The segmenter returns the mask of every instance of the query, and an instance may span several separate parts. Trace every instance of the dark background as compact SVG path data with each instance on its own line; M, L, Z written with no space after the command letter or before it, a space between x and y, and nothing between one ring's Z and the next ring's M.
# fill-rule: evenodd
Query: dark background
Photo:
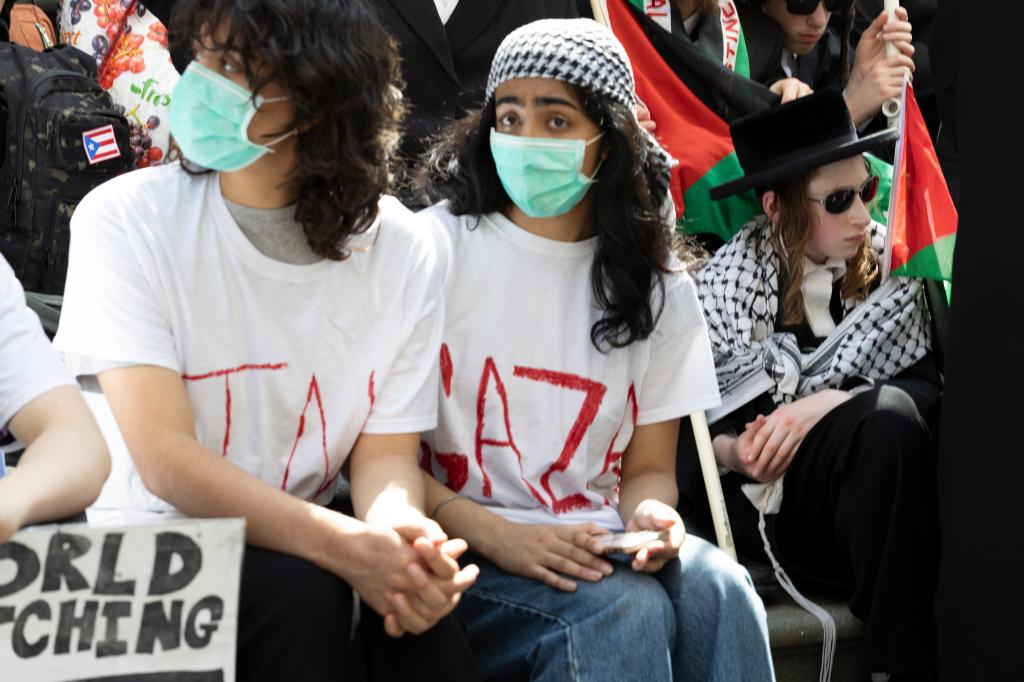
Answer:
M939 489L943 543L937 607L941 680L1021 680L1024 605L1020 558L1024 556L1024 536L1016 522L1022 517L1020 483L1024 478L1024 451L1015 425L1021 422L1022 390L1024 383L1024 330L1018 302L1024 290L1019 274L1024 248L1021 209L1024 145L1018 100L1022 81L1018 56L1024 17L1024 3L1014 0L939 0L930 49L932 73L944 126L952 129L961 164L958 241L955 255L949 348L940 442Z

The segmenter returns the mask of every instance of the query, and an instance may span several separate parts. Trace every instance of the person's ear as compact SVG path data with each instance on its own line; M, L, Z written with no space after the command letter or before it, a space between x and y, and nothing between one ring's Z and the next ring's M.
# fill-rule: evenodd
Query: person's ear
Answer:
M761 196L762 207L764 212L772 222L776 221L779 211L777 194L772 190L768 190Z

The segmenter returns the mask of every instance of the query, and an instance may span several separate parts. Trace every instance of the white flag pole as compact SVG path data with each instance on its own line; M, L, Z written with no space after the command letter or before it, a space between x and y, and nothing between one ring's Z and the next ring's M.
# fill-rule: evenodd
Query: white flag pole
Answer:
M893 180L890 190L886 235L882 257L882 282L888 278L891 269L893 242L894 244L896 214L895 213L897 198L904 180L902 169L904 161L905 129L905 102L909 85L908 81L904 79L896 121L900 133L896 146L893 167Z
M736 559L737 557L720 480L718 466L714 453L708 425L704 411L698 411L690 415L691 422L710 508L717 541L720 548Z
M736 553L715 457L706 416L702 410L690 415L694 435L715 531L717 541L720 548L728 553L735 559ZM591 5L595 20L611 30L604 0L591 0Z
M882 105L882 111L888 121L888 127L892 128L897 125L900 113L900 99L896 98L891 98L884 101ZM896 21L896 8L899 7L899 0L884 0L884 8L888 16L887 22ZM886 56L889 57L900 54L899 48L891 43L886 43ZM909 74L905 74L904 79L905 81Z

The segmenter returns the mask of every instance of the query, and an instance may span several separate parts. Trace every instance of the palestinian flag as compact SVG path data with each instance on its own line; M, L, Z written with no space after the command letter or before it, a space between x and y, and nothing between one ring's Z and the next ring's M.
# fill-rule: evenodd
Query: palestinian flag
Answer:
M893 178L893 165L869 153L865 152L863 155L868 165L869 172L879 177L879 187L875 198L868 207L872 219L883 225L887 225L889 204Z
M718 0L718 11L715 17L708 16L701 25L698 40L706 39L720 54L724 66L746 77L750 77L749 58L735 0ZM679 17L678 11L673 12L673 0L629 0L632 5L654 21L662 28L670 33L673 29L673 24Z
M726 241L762 210L752 190L717 202L710 200L709 188L741 176L743 171L735 155L728 124L739 117L777 104L779 100L767 87L746 77L749 72L746 47L732 0L718 0L722 36L737 36L735 69L730 68L728 38L721 62L707 55L688 41L680 40L671 35L670 0L600 0L604 20L628 52L634 71L638 97L646 104L658 126L654 134L678 164L673 168L671 189L677 216L677 228L690 234L711 233ZM886 209L893 166L870 154L865 155L873 173L880 177L879 197L872 207L872 218L884 224L887 220Z
M886 271L890 275L951 281L953 256L958 222L958 215L950 195L925 123L915 99L912 86L905 82L899 121L900 138L896 151L885 253Z
M623 45L631 60L636 80L637 95L646 104L658 126L655 134L661 144L678 163L672 170L671 193L676 209L678 229L690 233L714 233L726 241L749 220L760 212L760 205L752 191L715 202L710 199L709 188L743 175L729 133L729 121L776 104L779 100L768 88L745 77L705 54L689 42L674 37L629 0L604 0L601 4L609 27Z

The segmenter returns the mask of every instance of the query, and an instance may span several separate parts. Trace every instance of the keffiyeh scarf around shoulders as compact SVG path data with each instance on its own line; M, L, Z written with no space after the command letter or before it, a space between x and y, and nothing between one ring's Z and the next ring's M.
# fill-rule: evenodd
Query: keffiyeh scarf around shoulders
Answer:
M748 223L741 231L715 253L714 257L695 275L705 312L722 400L721 407L709 412L709 420L713 423L768 390L777 406L828 388L839 388L846 380L857 377L879 380L890 379L925 357L931 346L930 319L921 283L914 279L889 278L863 301L843 300L845 317L815 351L802 352L793 333L774 331L779 309L779 257L770 238L768 218L762 214ZM873 222L870 234L871 248L879 254L884 243L884 226Z

